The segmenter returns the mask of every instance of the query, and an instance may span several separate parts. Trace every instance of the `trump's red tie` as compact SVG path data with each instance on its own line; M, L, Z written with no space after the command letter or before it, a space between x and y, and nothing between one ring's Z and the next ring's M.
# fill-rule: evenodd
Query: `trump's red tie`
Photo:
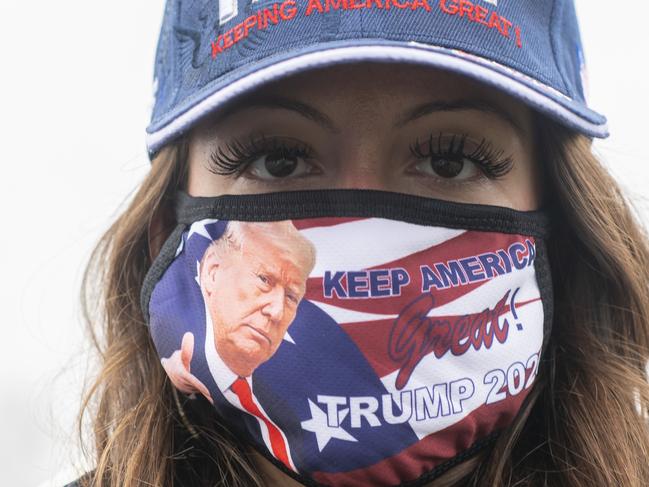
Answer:
M251 389L247 381L243 378L239 378L232 384L231 389L237 396L242 405L247 412L263 421L268 428L271 445L274 456L288 467L292 469L288 456L287 448L281 432L261 411L253 401Z

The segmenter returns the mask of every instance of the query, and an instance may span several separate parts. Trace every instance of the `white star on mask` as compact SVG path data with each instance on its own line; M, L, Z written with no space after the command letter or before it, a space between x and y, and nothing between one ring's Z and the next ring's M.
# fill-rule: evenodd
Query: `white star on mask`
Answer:
M327 414L309 399L309 405L312 418L301 422L301 426L305 431L309 431L315 433L318 446L320 453L332 438L340 439L344 441L357 442L358 440L340 426L336 427L329 426L327 419ZM340 411L339 421L342 422L349 412L348 409L344 411Z
M205 226L219 221L217 219L206 219L192 224L189 231L187 237L187 241L195 234L202 236L209 240L213 239L207 230Z

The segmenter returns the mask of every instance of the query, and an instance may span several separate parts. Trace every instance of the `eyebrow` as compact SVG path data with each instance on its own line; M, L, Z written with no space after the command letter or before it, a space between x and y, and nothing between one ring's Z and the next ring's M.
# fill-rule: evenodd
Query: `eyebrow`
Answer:
M445 112L478 111L483 112L497 116L511 126L515 131L521 135L525 135L524 131L515 118L506 110L497 105L484 100L466 99L460 99L451 101L434 101L421 104L408 111L394 126L401 127L420 118L434 113Z
M494 115L512 127L519 135L524 136L525 132L512 114L498 105L485 100L463 99L450 101L436 101L425 103L418 105L407 112L395 125L395 127L401 127L420 118L433 113L442 112L448 112L477 111Z
M512 127L519 135L524 136L525 132L515 118L506 110L496 104L484 100L468 99L460 99L451 101L437 101L427 102L416 106L404 114L395 124L395 128L400 128L422 117L436 113L445 112L478 111L496 116ZM328 116L312 106L297 100L285 97L272 95L255 95L224 108L220 118L224 119L239 111L251 108L260 108L283 109L295 112L304 117L316 123L332 133L341 133L334 123Z
M224 109L221 116L225 118L232 115L238 111L250 108L269 108L274 109L279 108L293 111L310 120L315 122L332 133L340 133L340 131L329 117L315 108L309 105L294 99L280 96L259 96L259 95L244 99L244 100Z

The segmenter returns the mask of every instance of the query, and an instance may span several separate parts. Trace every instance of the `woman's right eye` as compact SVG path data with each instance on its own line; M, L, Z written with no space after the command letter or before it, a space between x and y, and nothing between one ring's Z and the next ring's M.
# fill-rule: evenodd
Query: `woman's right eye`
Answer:
M210 156L210 171L218 175L233 176L237 177L241 176L266 181L291 179L318 172L317 167L311 161L313 152L308 146L294 139L285 139L274 137L258 136L260 137L251 137L247 142L236 140L218 147Z
M249 173L258 179L267 180L280 179L290 177L298 177L310 173L310 166L302 157L285 154L266 154L259 157L250 163L247 168Z

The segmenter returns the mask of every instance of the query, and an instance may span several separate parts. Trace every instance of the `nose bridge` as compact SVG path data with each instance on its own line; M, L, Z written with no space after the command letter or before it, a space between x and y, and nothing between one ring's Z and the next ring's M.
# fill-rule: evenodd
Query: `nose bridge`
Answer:
M268 316L273 321L278 321L282 318L284 310L284 305L285 291L283 286L279 284L275 284L272 288L266 295L266 302L261 311Z
M386 146L387 137L376 123L373 130L357 127L344 136L344 140L339 149L339 155L338 171L335 184L337 188L346 189L354 188L363 189L387 189L390 183L389 172L390 157L389 150Z
M393 183L390 170L393 140L393 121L396 103L392 97L385 96L385 87L381 81L368 85L353 84L350 88L350 94L354 95L344 111L341 123L341 137L337 152L338 156L336 187L343 189L387 189ZM377 76L382 72L378 71Z
M383 176L383 172L376 162L376 167L367 167L363 168L359 167L358 163L345 159L342 163L339 177L337 179L336 187L342 189L387 189L387 182Z

